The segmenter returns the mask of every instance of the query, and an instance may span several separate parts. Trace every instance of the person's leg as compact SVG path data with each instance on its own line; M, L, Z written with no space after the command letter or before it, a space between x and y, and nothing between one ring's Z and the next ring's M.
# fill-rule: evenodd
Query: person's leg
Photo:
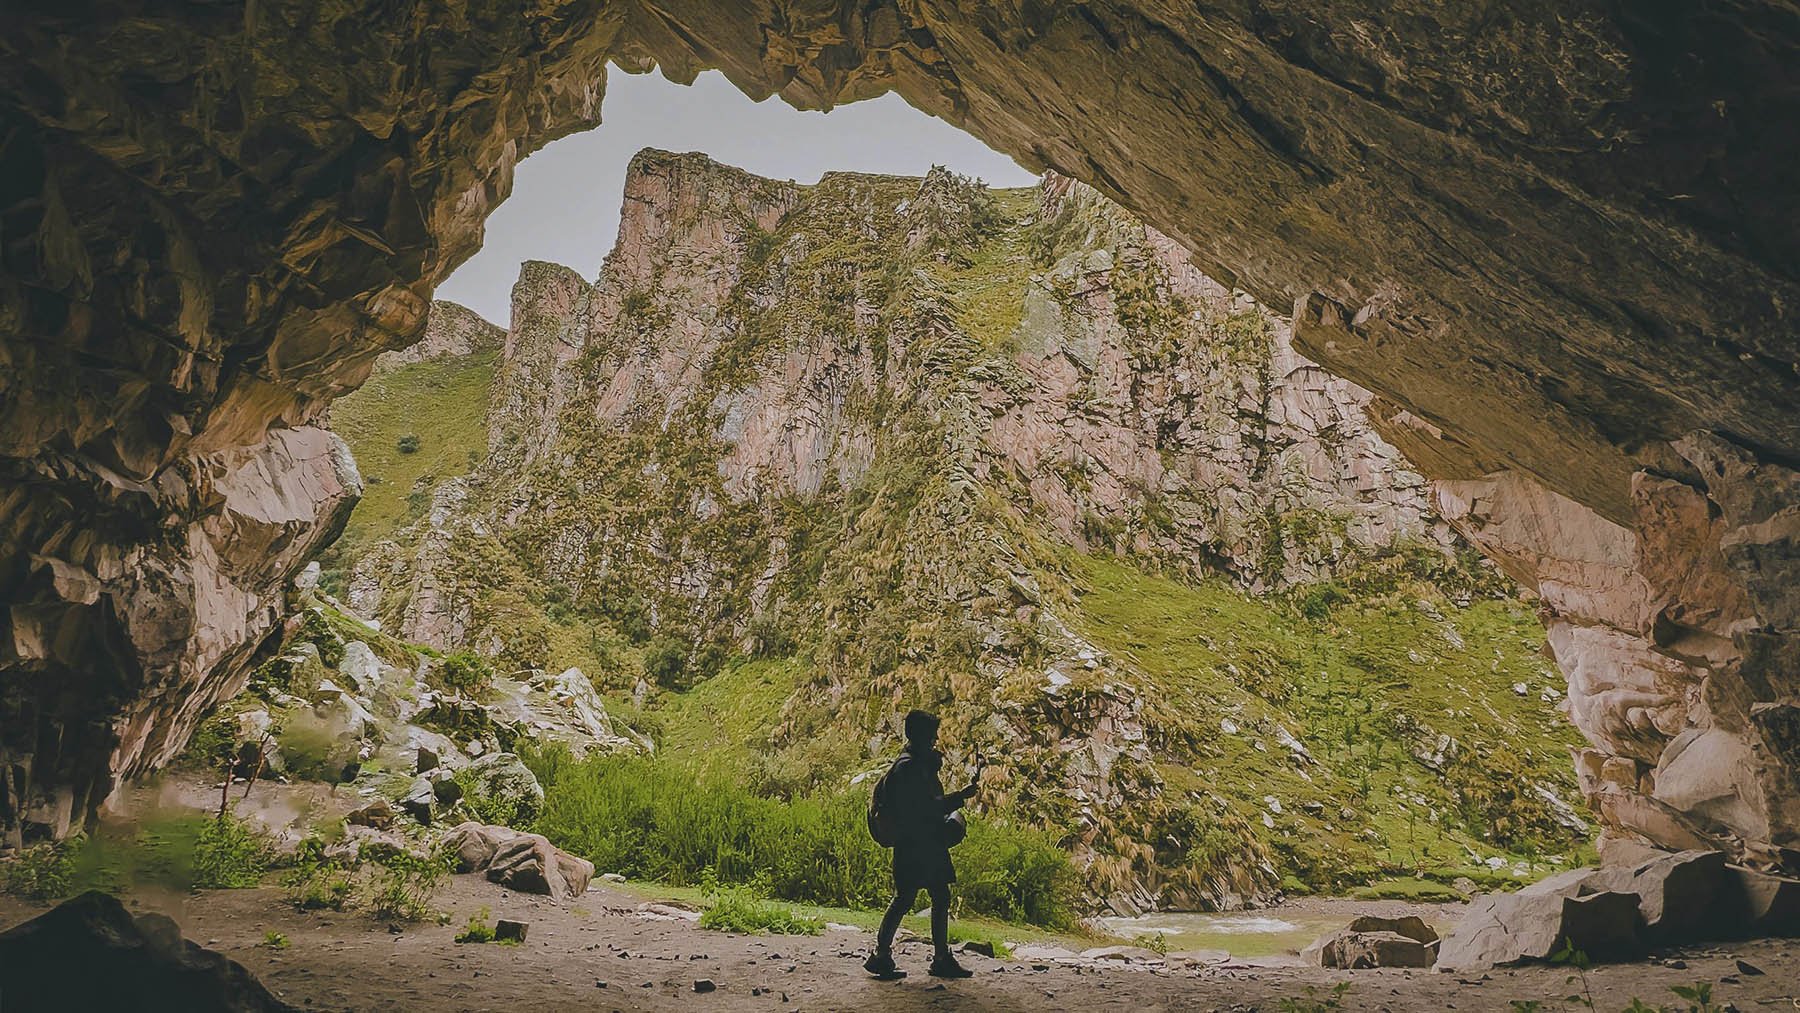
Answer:
M895 897L885 912L879 928L876 953L884 955L891 953L891 946L903 918L909 911L917 892L916 889L897 889Z
M931 930L935 956L943 960L951 957L948 942L948 925L951 896L948 884L937 884L928 888L931 902Z

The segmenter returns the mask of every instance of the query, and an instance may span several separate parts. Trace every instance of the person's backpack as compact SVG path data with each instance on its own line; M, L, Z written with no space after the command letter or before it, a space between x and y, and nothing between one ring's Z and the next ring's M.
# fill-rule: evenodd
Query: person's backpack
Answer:
M871 836L880 847L893 848L897 840L897 829L888 799L889 791L889 779L893 771L891 767L875 784L872 792L867 814L867 825Z

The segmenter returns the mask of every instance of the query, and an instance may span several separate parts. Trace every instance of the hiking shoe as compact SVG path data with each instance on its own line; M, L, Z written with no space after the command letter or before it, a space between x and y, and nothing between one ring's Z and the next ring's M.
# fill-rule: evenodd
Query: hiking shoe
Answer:
M968 978L973 976L973 972L959 964L950 954L944 954L933 959L929 969L929 974L934 977L956 979Z
M863 965L866 971L878 979L883 980L893 980L906 977L906 972L898 970L896 965L891 955L884 953L875 953L868 958Z

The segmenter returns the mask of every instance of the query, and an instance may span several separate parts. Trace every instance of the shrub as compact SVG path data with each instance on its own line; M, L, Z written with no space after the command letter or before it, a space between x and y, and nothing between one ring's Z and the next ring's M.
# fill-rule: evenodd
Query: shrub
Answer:
M769 933L791 935L820 935L825 927L821 920L796 914L784 906L762 899L751 889L744 887L726 887L718 890L699 919L699 926L704 929L750 934Z
M444 657L440 663L430 668L431 680L441 688L450 691L477 695L491 686L494 673L491 663L480 655L468 650L459 650Z
M414 434L406 434L399 437L396 444L397 451L402 454L411 454L417 452L421 446L420 438Z
M194 849L194 885L203 888L245 888L258 886L269 864L269 849L264 838L244 821L230 814L224 814L207 822L200 830Z
M644 666L646 674L651 681L664 688L679 689L684 687L683 677L687 668L687 649L684 644L670 637L656 637L645 653Z
M594 862L598 868L638 878L693 886L709 876L726 885L756 885L757 891L774 899L868 909L884 905L891 895L890 859L867 833L865 792L821 792L787 801L761 796L723 775L699 775L661 759L626 756L597 756L561 767L547 785L544 807L534 828L555 843ZM1056 926L1067 925L1079 888L1068 858L1048 835L972 818L968 840L955 851L968 911Z
M352 899L354 887L349 867L345 863L323 856L324 842L316 837L308 837L297 849L293 866L282 881L288 901L301 910L327 909L342 910Z
M78 836L65 841L41 843L24 848L13 858L0 865L0 886L6 893L40 901L59 899L70 895L75 875L74 855L82 843Z
M957 851L959 897L969 909L995 917L1056 928L1070 927L1075 921L1074 903L1080 888L1079 876L1065 851L1046 833L971 818L967 840Z
M336 736L327 724L309 711L297 710L283 717L275 735L287 772L295 778L335 783L344 780L348 768L358 760L354 743Z
M434 915L430 904L452 867L449 855L440 852L425 856L402 850L388 851L375 860L370 886L368 906L371 913L380 918L395 918L408 921L423 921Z
M478 772L471 768L464 768L451 775L461 792L461 802L479 822L522 829L531 825L538 815L533 800L516 795L508 796L490 793L484 790L487 786Z

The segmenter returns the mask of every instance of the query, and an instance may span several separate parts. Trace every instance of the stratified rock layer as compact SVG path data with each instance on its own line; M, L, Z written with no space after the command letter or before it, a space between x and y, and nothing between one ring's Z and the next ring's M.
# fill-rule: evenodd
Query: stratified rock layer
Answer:
M1535 531L1550 539L1510 553L1559 613L1558 656L1591 706L1574 710L1599 757L1594 796L1610 824L1670 844L1700 836L1757 860L1786 862L1795 837L1796 514L1791 463L1800 459L1796 153L1800 19L1780 0L1720 6L1499 3L1465 5L1280 3L1180 10L1138 3L1007 4L906 0L811 5L660 0L422 7L401 14L348 0L319 7L10 9L0 16L0 208L8 237L0 281L0 499L9 505L0 562L8 618L6 823L48 795L91 801L131 713L176 740L230 664L182 667L161 646L135 642L123 610L77 602L57 628L66 644L110 645L107 657L45 663L45 616L67 603L49 559L86 572L147 610L193 615L199 595L167 560L170 533L221 503L190 503L165 487L310 416L422 330L430 287L479 243L482 217L509 191L515 161L555 137L596 123L608 57L682 77L719 66L745 91L821 106L893 90L1028 162L1091 181L1197 255L1204 270L1272 306L1296 301L1296 344L1318 363L1394 400L1394 442L1465 504L1468 530ZM1647 612L1565 601L1564 563L1599 564L1643 585ZM1551 516L1581 518L1570 547ZM1753 774L1741 791L1722 792L1729 770ZM99 670L108 693L66 675Z

